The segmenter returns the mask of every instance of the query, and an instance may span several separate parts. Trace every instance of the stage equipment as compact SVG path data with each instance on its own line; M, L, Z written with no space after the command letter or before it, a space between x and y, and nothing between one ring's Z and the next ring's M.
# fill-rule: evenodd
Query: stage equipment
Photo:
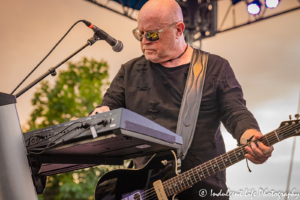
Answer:
M89 38L86 44L65 59L57 65L55 67L51 67L48 71L43 74L19 92L13 98L19 97L24 93L42 80L46 77L50 75L55 76L56 74L56 69L71 58L89 45L93 45L96 41L101 40L107 40L108 36L104 31L100 34L98 30L96 31L93 37ZM39 165L38 167L39 162L32 156L29 160L32 172L32 179L37 193L39 194L43 193L46 183L46 175L39 175ZM7 150L5 145L1 147L1 143L2 141L6 144L10 144L8 139L4 138L4 140L0 141L0 159L4 164L4 172L7 173L6 167L9 166L7 163L12 162L10 160L6 161L6 156L8 155ZM0 195L8 195L7 198L0 198L1 199L12 199L10 196L12 192L10 184L5 185L5 183L0 181ZM28 78L31 74L47 57L75 25L80 22L84 22L81 20L75 23L63 37L46 56L26 77L17 87L12 93ZM24 198L21 198L23 190L19 193L15 193L18 198L12 198L14 199L28 199L32 200L37 198L26 198L26 195L23 195ZM116 42L116 45L114 45L115 50L120 50L123 46L121 42ZM5 116L3 115L0 123L4 122L10 125L14 123L9 124L10 122L6 120L2 120ZM2 127L0 127L0 139L1 140L1 134L4 135L6 129L3 128L3 134L1 131ZM44 148L46 151L48 147L53 147L53 143L50 142L50 144ZM13 131L17 134L22 131L12 129L8 131ZM11 177L16 178L9 173L8 173L7 177ZM76 167L68 165L69 169L71 168L75 169ZM11 178L2 179L7 182ZM23 159L18 163L24 164ZM0 96L0 103L2 102L2 96ZM14 157L18 158L22 155L17 155ZM15 146L21 146L19 145L10 145L10 147ZM25 180L27 178L24 178L25 181L29 181L29 179ZM13 182L11 182L15 185L19 185ZM13 113L18 114L15 110ZM89 167L86 165L82 168ZM4 99L3 101L5 104L6 100ZM5 149L1 152L1 148ZM8 98L5 95L3 98ZM0 165L0 169L2 169L1 164ZM2 176L1 171L0 176L1 178ZM37 138L39 138L40 137L38 134ZM0 117L1 115L1 109L0 111ZM17 127L20 127L19 123ZM84 124L83 126L80 128L84 128ZM22 144L24 146L24 140ZM39 152L43 154L43 151ZM28 190L31 188L28 186ZM28 193L30 197L30 192L28 192ZM114 39L110 37L111 40ZM85 157L81 159L86 159ZM27 162L26 166L29 164ZM23 166L19 164L18 166ZM5 190L6 192L1 192ZM3 160L1 157L4 157ZM102 36L98 36L99 34ZM64 140L66 139L64 136ZM70 136L70 134L67 135ZM37 141L37 139L34 140Z
M59 67L71 58L88 46L90 45L90 46L94 44L96 41L100 40L98 36L95 33L94 36L92 38L88 39L87 43L80 48L72 54L62 61L57 65L54 67L52 67L46 72L36 79L23 89L19 92L16 95L17 99L20 96L35 85L45 78L51 74L53 76L54 76L58 73L56 73L56 69Z
M251 1L237 0L232 0L224 16L219 16L216 8L217 4L217 0L176 0L179 4L183 10L187 10L188 11L183 13L185 21L184 22L188 24L189 28L185 30L184 34L189 44L194 43L193 45L199 47L201 46L201 40L215 35L215 34L224 32L228 31L245 26L267 19L287 13L300 9L300 6L291 8L287 10L277 9L279 11L268 16L266 13L268 9L266 9L265 0L263 1L264 3L261 8L262 12L258 15L254 15L254 17L245 16L244 15L242 19L240 16L238 21L244 22L240 23L236 22L237 14L236 9L243 9L245 8L235 5L241 2L246 3ZM113 12L128 18L136 21L137 19L138 12L143 5L148 1L146 0L129 0L125 1L115 0L107 0L104 4L102 0L84 0L98 6L109 10ZM224 29L223 30L223 25L229 20L234 23ZM216 26L217 18L222 19L221 24L220 22L217 29ZM228 19L228 14L229 16L231 12L233 17ZM189 4L192 4L196 6L185 6ZM200 46L195 42L200 41ZM289 0L292 1L296 1L300 2L300 0ZM197 6L199 9L195 10ZM193 21L197 23L193 24ZM116 3L117 1L119 5Z
M56 125L25 133L24 136L25 142L28 152L28 159L36 180L40 180L47 176L103 164L108 165L123 165L123 161L127 159L148 155L152 155L158 152L162 152L179 149L182 143L182 137L144 117L126 109L121 108L115 110L90 116ZM39 195L43 192L40 182L34 184L39 186Z
M43 62L53 51L58 45L66 36L73 28L76 25L80 22L82 22L82 20L80 20L78 21L71 26L71 27L64 35L56 44L50 51L38 64L27 76L23 79L20 83L11 93L12 96L13 94L24 82Z
M182 10L184 18L185 28L184 35L187 42L188 42L191 46L193 42L200 41L205 38L214 36L217 32L217 1L203 0L201 2L197 0L177 0Z
M45 73L22 90L18 93L16 95L17 98L29 89L42 80L50 74L53 76L57 75L55 70L61 65L67 61L82 50L87 46L89 45L93 45L96 41L100 40L104 40L110 44L113 48L114 51L118 52L122 50L123 49L123 45L121 41L117 41L102 30L95 26L91 26L95 33L93 37L89 39L87 43L81 48L67 58L56 66L51 68ZM39 63L21 82L11 93L12 95L23 83L39 66L52 52L71 30L74 26L80 22L82 22L89 25L89 27L91 23L85 20L79 20L74 24L51 50Z
M296 138L295 136L293 143L292 152L290 165L288 177L286 192L288 194L290 190L289 190L291 179L292 172L294 160L294 155L296 144ZM298 107L298 113L300 113L300 93L299 91ZM298 114L294 116L296 117L295 118L299 119L300 115ZM288 200L289 199L287 195L285 198L285 200ZM290 114L290 119L292 118Z
M248 13L254 15L258 15L260 13L261 9L261 5L262 5L260 1L259 0L255 0L253 1L247 5L247 9Z
M245 154L249 154L245 149L245 147L250 145L251 141L250 139L248 142L228 152L218 156L178 175L177 172L176 154L174 153L167 154L163 156L156 154L151 158L144 167L136 170L128 169L124 169L111 171L100 177L95 190L95 200L112 199L110 198L117 199L127 200L134 199L158 199L163 200L174 199L174 196L183 191L190 188L195 184L216 173L224 170L228 167L245 159ZM279 128L271 132L264 135L259 139L251 142L257 143L260 142L269 147L285 139L295 136L300 136L300 123L299 116L298 114L296 120L285 121L281 123Z
M265 6L268 8L275 8L279 5L280 1L281 0L265 0Z
M105 40L112 48L115 52L119 52L122 51L123 47L123 43L120 41L115 39L109 35L104 31L100 29L96 26L89 22L85 20L82 20L85 24L87 26L93 30L96 36L97 35L101 40Z
M38 199L32 182L31 173L26 155L26 149L24 143L23 135L21 129L19 121L15 104L16 100L15 96L7 94L0 93L0 200L36 200Z
M200 1L198 0L176 0L179 4L183 11L185 27L184 35L187 41L191 44L196 41L200 41L201 39L214 36L217 32L217 1L205 0ZM107 9L111 11L136 21L137 15L136 11L140 10L143 5L148 1L146 0L132 0L128 1L110 0L104 5L100 0L86 0L96 5ZM123 12L118 9L115 9L115 1L122 5Z

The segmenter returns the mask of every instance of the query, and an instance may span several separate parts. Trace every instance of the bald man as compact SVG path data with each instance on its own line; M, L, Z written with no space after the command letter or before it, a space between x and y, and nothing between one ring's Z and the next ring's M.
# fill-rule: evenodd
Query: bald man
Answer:
M94 110L92 114L105 112L117 108L123 107L142 115L175 132L181 103L191 59L194 49L186 44L183 35L184 27L182 11L177 2L173 0L150 0L141 9L138 16L138 27L132 32L140 44L143 55L128 62L122 66L106 93L100 106ZM220 121L239 143L244 144L252 135L256 139L260 139L262 135L259 130L259 126L253 116L246 108L241 88L227 60L212 54L209 57L200 110L193 140L185 158L182 162L182 172L186 171L218 156L225 153L225 147L220 130ZM210 195L211 190L216 193L227 191L225 170L201 181L179 195L179 200L200 199L199 193L200 189L205 189L209 192L205 199L214 199ZM256 146L253 142L250 147L246 147L246 158L257 164L265 162L271 155L274 147L268 147L260 143ZM229 197L216 197L220 200Z

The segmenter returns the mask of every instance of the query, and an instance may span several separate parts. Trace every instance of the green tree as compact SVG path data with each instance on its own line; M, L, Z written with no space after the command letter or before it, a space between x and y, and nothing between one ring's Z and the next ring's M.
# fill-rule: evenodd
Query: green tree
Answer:
M54 84L51 84L47 81L42 81L34 95L32 102L34 109L30 116L28 123L27 131L30 131L87 116L95 107L101 103L102 91L104 91L108 85L108 64L104 61L97 62L93 59L84 58L83 60L76 63L68 63L68 70L60 72ZM96 167L60 174L48 177L46 189L43 195L39 195L39 200L82 200L93 199L95 186L99 177L106 172L115 168L121 168L118 166L99 166Z
M102 92L108 85L108 65L105 61L98 62L93 59L89 60L85 57L82 61L75 63L68 63L69 65L68 70L60 72L57 79L54 84L51 85L48 81L41 81L40 86L34 94L34 98L32 100L32 105L34 106L34 110L31 114L31 118L28 123L30 131L31 130L39 129L48 126L68 121L86 116L91 111L98 105L101 103Z

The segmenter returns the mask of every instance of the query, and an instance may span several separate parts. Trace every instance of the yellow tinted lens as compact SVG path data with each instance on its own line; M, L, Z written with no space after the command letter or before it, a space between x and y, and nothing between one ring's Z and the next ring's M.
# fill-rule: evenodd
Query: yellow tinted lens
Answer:
M159 39L158 33L156 32L149 32L145 34L145 37L150 41L155 41Z

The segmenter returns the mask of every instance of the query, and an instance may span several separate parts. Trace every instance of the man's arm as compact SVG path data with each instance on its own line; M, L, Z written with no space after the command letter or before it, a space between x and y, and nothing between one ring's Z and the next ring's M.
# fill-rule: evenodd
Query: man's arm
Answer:
M218 92L219 104L220 106L221 120L228 131L238 140L239 144L246 144L249 138L254 135L253 140L262 138L262 134L259 130L259 127L255 119L250 111L246 107L241 87L235 77L234 73L231 68L227 60L224 64L222 72L218 80L223 80L219 85ZM257 147L255 143L251 143L251 148L247 146L245 149L248 153L246 156L249 160L256 164L261 164L265 162L271 155L273 150L274 150L273 146L269 147L265 146L263 143L259 142Z
M123 64L122 67L114 78L110 86L107 90L102 100L102 103L97 107L96 107L90 115L94 115L98 113L101 113L110 111L110 110L122 107L125 107L125 91L124 80L125 72Z

